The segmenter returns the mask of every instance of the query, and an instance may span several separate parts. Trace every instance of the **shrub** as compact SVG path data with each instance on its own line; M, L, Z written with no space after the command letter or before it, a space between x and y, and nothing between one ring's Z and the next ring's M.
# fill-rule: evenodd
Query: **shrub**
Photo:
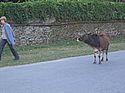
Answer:
M72 0L74 1L42 1L34 2L16 3L0 3L0 16L5 15L11 21L15 23L27 23L32 20L38 19L41 20L45 20L48 18L54 17L58 21L94 21L92 20L97 21L114 20L124 20L125 18L125 4L123 3L105 2L87 2Z

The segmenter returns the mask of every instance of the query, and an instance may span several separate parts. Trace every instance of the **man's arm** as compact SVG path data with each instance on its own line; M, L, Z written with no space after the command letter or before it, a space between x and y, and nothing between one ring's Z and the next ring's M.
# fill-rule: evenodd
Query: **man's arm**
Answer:
M11 26L8 24L6 26L5 24L5 28L4 26L6 36L9 43L9 44L13 44L13 38L14 38Z

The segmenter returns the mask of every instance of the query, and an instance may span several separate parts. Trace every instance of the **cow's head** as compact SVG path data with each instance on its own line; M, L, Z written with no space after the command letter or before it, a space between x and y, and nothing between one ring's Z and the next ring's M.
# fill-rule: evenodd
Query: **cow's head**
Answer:
M78 34L77 41L83 41L83 42L88 44L93 43L94 43L94 39L95 39L99 36L95 33L86 33L86 32L83 34Z
M91 34L92 33L88 33L87 31L82 32L84 33L78 33L77 38L78 43L79 41L83 41L84 42L88 40Z

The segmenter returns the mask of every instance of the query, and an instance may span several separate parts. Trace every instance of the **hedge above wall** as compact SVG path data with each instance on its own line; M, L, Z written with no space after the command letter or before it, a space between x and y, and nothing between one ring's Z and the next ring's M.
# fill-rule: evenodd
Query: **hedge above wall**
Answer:
M58 2L54 1L43 1L41 2L34 2L16 3L0 3L0 16L1 16L5 15L9 20L10 21L14 23L29 23L30 21L37 20L42 20L42 21L47 19L48 18L55 18L57 22L58 21L97 21L114 20L124 20L125 18L125 4L123 3L105 2L90 2L86 3L81 1L62 1Z

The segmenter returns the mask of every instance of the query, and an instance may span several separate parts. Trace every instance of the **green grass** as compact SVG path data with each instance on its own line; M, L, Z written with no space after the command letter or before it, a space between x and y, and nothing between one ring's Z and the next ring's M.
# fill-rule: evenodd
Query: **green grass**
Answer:
M8 47L8 46L5 48L3 53L2 60L0 63L0 67L9 66L17 65L28 64L40 62L51 60L53 60L63 58L75 56L79 56L84 55L92 54L93 52L92 48L85 44L81 42L77 42L74 40L62 40L60 41L59 41L45 45L46 44L36 45L20 46L16 46L17 51L19 52L20 56L21 57L19 61L14 61L12 57L12 55ZM116 37L111 39L111 44L109 50L110 51L112 51L125 50L125 39L122 35L121 37Z

